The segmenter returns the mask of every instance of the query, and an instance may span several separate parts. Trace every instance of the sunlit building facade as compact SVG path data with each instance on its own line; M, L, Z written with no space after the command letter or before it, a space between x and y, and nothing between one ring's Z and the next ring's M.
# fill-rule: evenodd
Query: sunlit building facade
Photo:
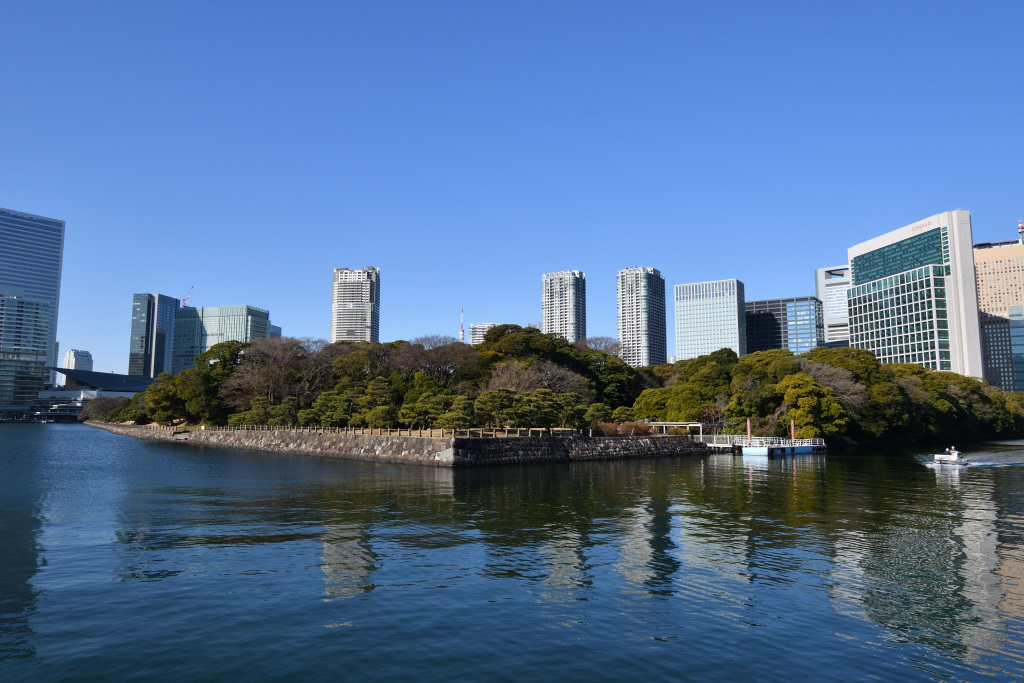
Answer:
M677 285L674 288L675 306L676 355L677 361L692 359L728 347L740 355L747 354L747 343L744 284L736 279L721 280Z
M849 264L822 268L815 270L816 296L823 306L824 345L830 347L849 346L849 326L848 291L850 287L850 271Z
M75 349L68 349L63 356L62 368L74 370L89 371L93 371L93 359L91 353L87 351Z
M973 247L984 373L985 380L1007 391L1024 391L1024 242L1014 241L978 244Z
M490 322L486 323L476 323L470 325L470 344L475 346L481 344L485 341L486 332L497 325L495 322Z
M25 299L46 303L46 367L56 367L58 358L56 336L62 268L65 221L0 208L0 287ZM46 369L44 383L53 384L54 375L52 370Z
M658 269L646 267L631 267L619 271L617 278L617 308L619 351L621 358L632 367L641 367L664 364L667 359L665 281Z
M22 292L14 288L0 286L0 410L15 411L28 407L49 384L49 350L51 317L51 307L49 302L24 296Z
M354 270L346 268L335 268L333 275L331 342L379 342L380 290L380 270L374 267L365 267L360 270Z
M541 332L548 334L558 334L571 343L586 339L586 286L585 275L582 271L569 270L543 274L542 279L542 313Z
M184 307L177 310L174 332L174 346L173 369L175 373L195 367L194 359L219 343L230 341L248 343L254 340L280 336L280 329L269 323L270 311L247 305L211 307Z
M980 378L983 373L970 213L962 210L941 213L859 244L848 250L851 273L851 287L848 293L851 346L871 351L882 363L910 363Z

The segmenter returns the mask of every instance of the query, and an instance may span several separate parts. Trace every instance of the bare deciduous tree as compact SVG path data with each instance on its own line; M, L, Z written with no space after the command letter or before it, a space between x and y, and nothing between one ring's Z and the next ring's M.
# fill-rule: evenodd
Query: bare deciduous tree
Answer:
M427 335L413 339L410 343L419 345L428 350L459 343L457 338L447 335Z
M611 355L618 355L621 347L620 343L614 338L606 336L597 336L588 338L575 343L581 348L584 348L601 351Z
M868 390L864 385L855 381L853 371L803 358L797 358L797 364L822 385L834 390L839 400L848 411L854 415L859 417L870 398Z
M510 360L497 365L492 372L487 390L508 389L518 393L530 393L537 389L549 389L556 393L576 393L585 397L592 397L589 381L582 376L548 361L539 360L532 363L516 360Z

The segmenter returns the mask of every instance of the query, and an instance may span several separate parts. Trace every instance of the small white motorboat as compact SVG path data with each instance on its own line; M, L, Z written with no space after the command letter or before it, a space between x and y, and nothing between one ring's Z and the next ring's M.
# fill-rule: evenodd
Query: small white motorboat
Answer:
M946 449L944 453L938 454L933 454L933 462L940 464L967 464L967 460L961 457L961 453L954 448L956 447L951 447Z

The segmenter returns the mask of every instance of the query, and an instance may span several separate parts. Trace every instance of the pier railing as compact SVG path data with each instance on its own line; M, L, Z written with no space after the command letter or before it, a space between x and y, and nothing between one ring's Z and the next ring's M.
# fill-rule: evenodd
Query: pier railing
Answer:
M825 446L825 440L821 438L801 439L790 439L782 437L748 437L744 435L704 435L702 436L692 436L694 440L701 441L712 447L723 447L744 446L748 447L781 446L793 447L804 446Z

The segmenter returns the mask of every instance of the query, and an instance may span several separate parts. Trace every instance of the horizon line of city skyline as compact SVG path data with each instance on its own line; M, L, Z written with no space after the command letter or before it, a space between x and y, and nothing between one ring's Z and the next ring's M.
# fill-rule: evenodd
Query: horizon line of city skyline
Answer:
M541 321L532 320L524 321L515 321L503 320L501 316L482 316L491 319L485 322L481 320L475 323L471 317L469 324L471 328L482 325L495 324L516 324L526 327L540 327L543 331L544 325L544 313L543 292L542 295L542 302ZM583 282L586 282L586 270L581 268L572 270L566 269L541 273L542 287L544 280L550 276L568 273L576 273ZM803 292L785 297L780 297L756 299L750 299L751 303L758 302L776 301L784 299L798 299L808 297ZM706 282L722 282L730 280L734 280L743 283L742 277L734 277L732 278L724 278L720 280L708 280L692 283L680 283L671 286L675 288ZM437 329L433 330L425 330L420 334L416 336L411 335L404 341L410 341L419 337L425 337L438 334ZM623 273L632 269L643 268L651 268L660 273L660 269L649 267L651 266L631 266L619 270L616 274L616 279ZM826 261L826 265L813 270L833 269L837 268L848 267L850 263L842 264L837 264L829 266ZM452 325L451 332L445 330L439 333L459 340L459 336L455 332L454 325ZM302 338L307 337L317 339L324 339L327 337L316 334L302 334L300 331L296 336ZM590 335L600 337L610 337L617 340L621 343L622 339L621 328L619 334L615 335L604 334ZM67 349L72 349L82 351L92 351L87 345L77 344L73 347L64 347ZM26 212L17 212L26 215L45 220L59 220L50 218L37 214L30 214ZM683 358L679 348L677 336L676 354L672 357L682 360ZM583 297L583 309L587 314L590 307L586 306L586 298L593 298L591 297ZM666 314L668 313L669 301L666 296L665 305ZM219 308L210 306L193 306L193 308ZM570 339L570 341L575 341L572 335L563 335ZM346 268L335 268L335 273L339 270L349 270ZM460 309L460 328L462 324L462 312ZM403 337L396 337L393 341L398 341L403 339ZM57 366L56 358L53 358L53 366ZM816 291L812 296L817 297L819 293ZM898 228L891 232L896 232L904 228ZM990 244L987 242L980 242L977 244ZM998 244L1003 242L990 242L993 244ZM251 304L245 304L249 306L254 306ZM666 331L666 342L668 336ZM183 299L187 302L188 298Z

